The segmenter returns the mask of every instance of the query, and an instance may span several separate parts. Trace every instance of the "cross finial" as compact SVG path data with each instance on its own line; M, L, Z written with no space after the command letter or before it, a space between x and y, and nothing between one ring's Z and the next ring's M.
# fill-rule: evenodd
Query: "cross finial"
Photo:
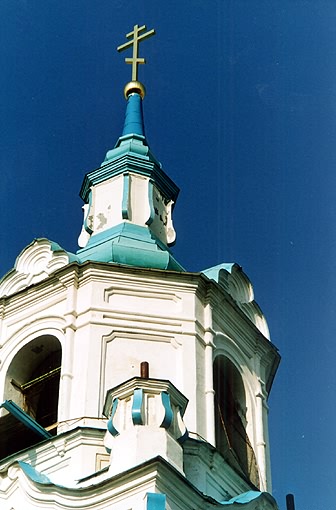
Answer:
M147 29L145 25L141 26L135 25L133 31L125 35L127 39L133 38L124 44L117 47L117 51L120 52L124 50L133 45L133 53L132 58L125 58L125 62L128 64L132 64L132 81L137 81L138 69L138 65L146 63L145 59L138 56L138 47L140 42L150 37L155 34L155 30L152 29L144 33L141 33Z

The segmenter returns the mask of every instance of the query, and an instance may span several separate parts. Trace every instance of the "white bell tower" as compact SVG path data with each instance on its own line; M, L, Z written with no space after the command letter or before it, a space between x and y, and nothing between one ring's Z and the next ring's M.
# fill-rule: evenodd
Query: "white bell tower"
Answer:
M20 253L13 268L0 282L0 509L67 509L71 508L169 510L222 507L275 510L277 506L271 495L271 480L267 401L279 361L278 351L271 342L266 321L254 298L252 285L240 266L229 262L197 273L187 272L169 250L175 239L172 215L179 191L149 148L145 134L142 104L145 93L144 86L137 81L139 43L155 32L136 25L119 51L133 46L133 57L125 60L132 65L132 81L124 87L127 104L123 133L100 167L85 175L81 190L85 208L78 253L71 254L49 239L36 239Z

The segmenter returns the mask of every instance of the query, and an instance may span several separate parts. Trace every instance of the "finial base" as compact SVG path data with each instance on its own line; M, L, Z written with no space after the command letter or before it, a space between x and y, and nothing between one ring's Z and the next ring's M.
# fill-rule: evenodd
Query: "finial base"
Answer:
M145 87L141 82L137 81L131 81L125 85L124 91L124 95L127 100L129 96L129 95L133 93L136 93L140 95L142 99L145 97L146 91Z

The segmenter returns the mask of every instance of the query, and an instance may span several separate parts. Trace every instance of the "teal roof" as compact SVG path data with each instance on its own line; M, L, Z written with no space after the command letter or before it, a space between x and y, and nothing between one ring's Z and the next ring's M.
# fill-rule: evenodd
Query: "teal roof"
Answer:
M265 501L269 504L265 508L273 508L277 509L278 508L274 499L270 494L266 492L254 491L250 491L246 492L239 495L230 499L230 500L219 503L224 506L231 506L234 510L246 505L247 510L249 508L254 509L259 508L259 506L254 506L253 502L258 499L259 503L260 501L260 508L264 508ZM248 505L251 503L253 506Z
M233 263L222 263L220 264L204 270L202 270L202 273L206 275L209 279L215 280L218 284L219 280L219 272L223 269L229 273L231 273L234 266L239 267L237 264Z
M235 503L237 503L244 504L249 503L255 499L260 497L263 494L259 491L248 491L230 499L231 500L221 502L222 505L231 505Z
M184 271L184 269L175 259L168 248L161 243L150 231L148 228L124 222L116 227L91 237L86 247L76 252L80 262L84 262L88 260L104 262L111 262L140 267Z

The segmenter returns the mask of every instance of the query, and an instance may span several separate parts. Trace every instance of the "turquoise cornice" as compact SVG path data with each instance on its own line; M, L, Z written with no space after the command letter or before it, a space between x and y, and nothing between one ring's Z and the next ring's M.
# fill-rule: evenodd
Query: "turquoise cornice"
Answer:
M127 172L131 172L149 177L157 186L166 198L173 201L175 203L179 193L179 189L176 185L166 174L162 169L161 165L153 155L148 146L144 145L144 137L137 135L127 135L119 138L116 148L108 151L106 158L102 166L86 174L80 191L80 195L84 202L88 203L89 199L89 195L91 187L116 176Z

